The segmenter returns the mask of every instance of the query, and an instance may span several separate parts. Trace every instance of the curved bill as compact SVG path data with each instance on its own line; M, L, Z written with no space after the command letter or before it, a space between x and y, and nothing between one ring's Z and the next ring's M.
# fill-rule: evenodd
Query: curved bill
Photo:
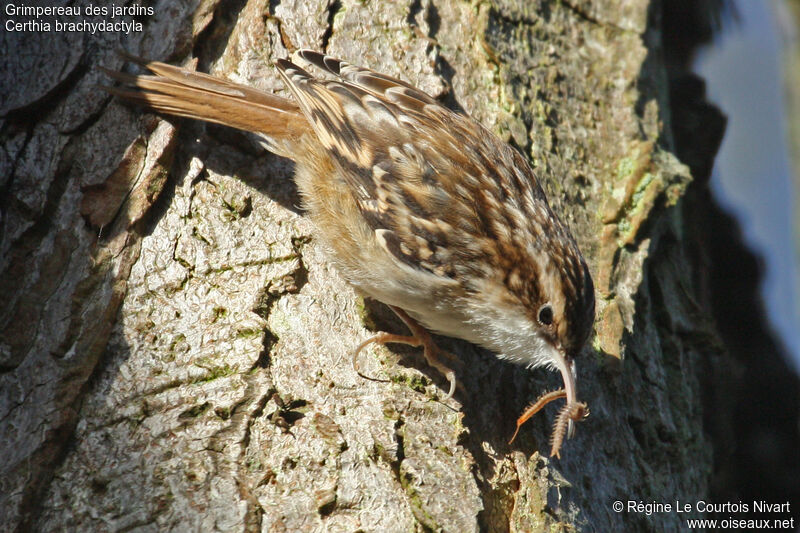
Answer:
M562 356L557 359L557 365L562 375L566 396L567 405L577 403L577 399L575 361L563 354L559 354ZM575 431L575 426L574 421L570 418L568 425L567 438L573 438Z

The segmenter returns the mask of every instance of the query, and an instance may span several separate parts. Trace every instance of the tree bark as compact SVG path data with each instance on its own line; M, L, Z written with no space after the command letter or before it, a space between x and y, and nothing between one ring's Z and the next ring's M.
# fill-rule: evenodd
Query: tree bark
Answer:
M184 4L157 1L139 33L8 33L1 35L7 60L2 118L2 231L0 275L0 521L15 530L438 531L674 530L686 515L614 512L613 501L695 501L708 494L712 465L700 386L704 365L724 356L705 300L681 198L691 180L689 169L677 160L658 2L400 0L395 2L257 0ZM299 205L289 162L265 152L248 135L218 127L146 116L101 92L95 85L108 82L95 67L122 68L116 48L176 64L198 56L199 69L286 95L271 62L304 46L407 80L454 108L464 110L529 155L553 206L571 226L595 278L598 302L596 332L578 364L580 397L592 411L557 460L546 457L553 412L533 420L509 446L515 419L531 400L560 381L558 375L516 367L460 340L441 340L464 363L457 376L465 388L452 400L440 401L446 384L412 349L370 348L358 362L371 381L358 376L351 364L351 351L375 329L402 331L383 306L361 300L328 264ZM710 167L713 149L699 158Z

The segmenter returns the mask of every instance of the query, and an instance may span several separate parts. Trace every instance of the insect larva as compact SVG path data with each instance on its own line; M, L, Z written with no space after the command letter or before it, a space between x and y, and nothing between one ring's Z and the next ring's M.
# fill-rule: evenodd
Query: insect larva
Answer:
M557 399L566 397L566 391L563 389L553 391L544 393L532 404L528 407L518 419L516 429L508 445L512 444L516 437L521 426L547 404Z
M584 403L577 402L566 404L559 413L556 419L551 438L551 457L555 456L560 459L559 451L568 427L569 420L579 420L588 416L589 414L588 406Z

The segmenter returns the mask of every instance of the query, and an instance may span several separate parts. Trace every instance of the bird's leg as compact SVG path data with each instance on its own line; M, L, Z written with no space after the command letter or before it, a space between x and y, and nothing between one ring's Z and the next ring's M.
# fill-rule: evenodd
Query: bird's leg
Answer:
M363 348L373 343L383 344L390 343L398 343L423 348L423 354L428 364L437 370L448 379L450 386L449 391L444 399L448 399L452 397L455 391L457 384L454 371L440 360L442 356L451 360L456 359L453 355L439 348L428 331L402 309L394 306L389 306L411 331L412 335L400 335L383 332L378 333L361 343L356 349L353 356L353 365L358 373L357 357Z

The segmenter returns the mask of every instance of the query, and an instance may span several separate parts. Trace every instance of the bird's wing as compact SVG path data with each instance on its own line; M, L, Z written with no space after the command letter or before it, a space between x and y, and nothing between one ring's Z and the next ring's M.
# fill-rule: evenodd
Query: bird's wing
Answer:
M404 82L312 52L301 52L300 57L340 78L335 80L319 79L289 60L279 60L276 65L321 143L344 170L344 175L364 217L388 252L401 262L446 277L457 277L459 268L473 268L479 255L493 252L498 245L491 242L496 230L504 231L504 220L492 211L504 210L503 201L509 194L492 179L487 180L487 173L496 172L491 157L501 143L478 124L443 107L429 96Z

